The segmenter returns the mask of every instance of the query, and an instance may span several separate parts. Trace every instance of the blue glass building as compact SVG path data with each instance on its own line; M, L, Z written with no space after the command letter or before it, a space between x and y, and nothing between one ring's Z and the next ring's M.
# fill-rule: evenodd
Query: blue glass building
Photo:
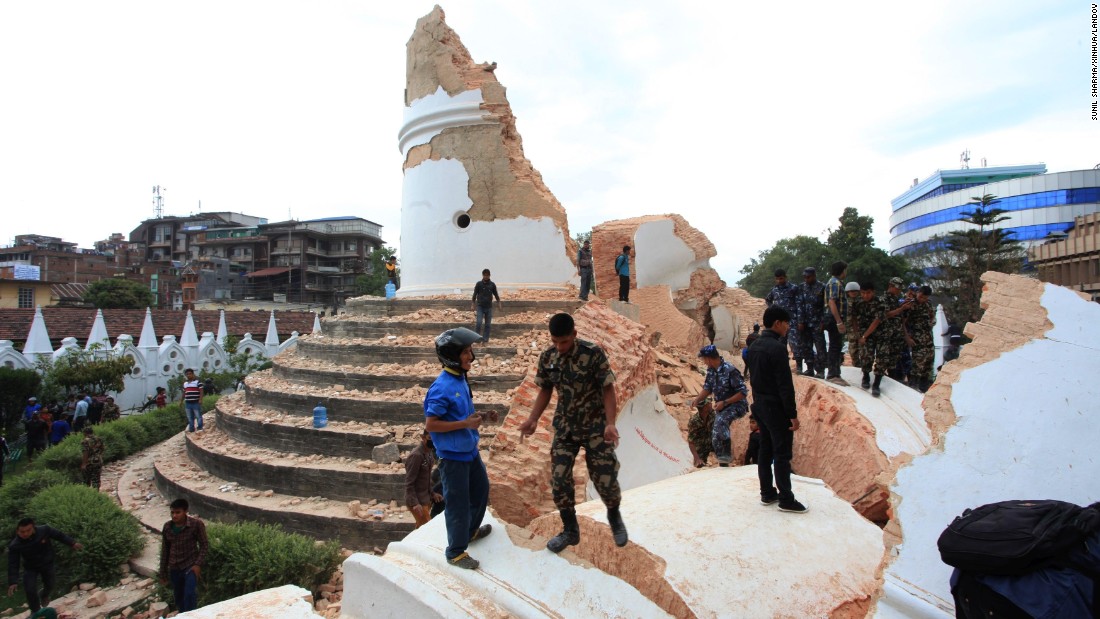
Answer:
M995 208L1006 210L1009 218L997 227L1013 231L1017 240L1027 242L1040 240L1052 233L1061 233L1072 227L1075 217L1100 212L1100 170L1092 169L1047 174L1044 164L938 171L892 201L890 254L908 253L921 247L935 236L972 227L960 221L963 213L974 209L970 198L990 194L998 197Z

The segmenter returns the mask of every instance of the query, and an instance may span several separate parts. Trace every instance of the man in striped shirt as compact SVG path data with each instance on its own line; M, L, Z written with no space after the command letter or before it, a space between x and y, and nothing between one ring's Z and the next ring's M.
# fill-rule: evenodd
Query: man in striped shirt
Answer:
M184 371L185 377L185 381L183 384L183 392L181 403L185 410L188 422L188 432L201 431L203 428L203 421L201 409L202 386L193 369L189 368Z

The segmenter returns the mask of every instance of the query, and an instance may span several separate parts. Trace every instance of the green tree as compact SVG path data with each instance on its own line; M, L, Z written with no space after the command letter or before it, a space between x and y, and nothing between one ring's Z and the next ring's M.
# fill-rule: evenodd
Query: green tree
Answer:
M356 291L358 295L385 296L385 286L388 281L388 277L385 266L386 261L392 256L396 256L396 250L391 247L383 247L374 251L369 255L366 273L356 278ZM399 279L401 268L397 267L397 274Z
M39 368L44 377L43 392L49 392L52 399L78 392L93 393L118 392L124 389L124 377L133 369L133 359L128 356L119 357L107 356L94 349L87 351L74 351L61 357L55 361L41 360Z
M154 305L154 295L144 284L125 279L113 277L99 280L90 284L83 297L84 301L91 304L100 309L142 309Z
M801 282L801 270L811 265L819 270L831 263L829 249L816 238L808 236L798 236L779 240L772 248L761 252L739 271L745 275L737 284L757 297L765 297L774 285L774 271L779 268L787 270L790 281L797 284Z
M23 411L29 397L34 396L43 397L38 393L41 382L41 377L34 369L16 369L0 366L0 414L2 414L2 425L6 436L13 437L13 431L21 420Z
M973 226L931 239L924 247L911 254L911 259L927 276L940 284L940 290L945 296L945 310L952 321L962 323L979 321L983 312L980 306L982 288L981 275L988 271L1015 273L1023 266L1024 250L1022 244L1015 240L1012 232L1001 229L996 226L1007 220L1006 210L994 207L998 201L996 195L986 194L970 200L971 210L963 212L960 221Z
M827 270L834 261L843 261L848 263L848 281L858 282L873 281L880 290L891 277L901 277L907 281L920 281L919 273L915 272L903 256L892 256L882 249L874 246L872 230L874 222L873 216L861 216L855 208L847 207L839 218L840 226L836 229L830 229L826 243L831 257ZM819 278L827 279L829 272L819 273Z
M579 247L581 245L586 241L591 241L592 232L590 230L585 232L576 232L573 237Z

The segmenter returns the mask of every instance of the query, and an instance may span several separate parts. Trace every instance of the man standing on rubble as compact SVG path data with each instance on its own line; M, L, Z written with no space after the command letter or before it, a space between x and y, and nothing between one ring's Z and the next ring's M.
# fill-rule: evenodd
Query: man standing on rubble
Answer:
M778 306L786 311L795 327L797 327L801 302L800 288L788 282L786 270L781 268L774 271L774 277L775 285L765 298L768 307ZM796 360L797 373L802 373L802 356L797 328L793 328L779 339L785 348L789 344L793 355Z
M556 554L568 546L579 544L579 525L575 510L575 484L573 466L579 451L583 446L589 476L607 509L608 520L615 544L620 547L627 545L628 533L620 513L621 491L617 476L619 465L614 449L620 439L615 423L618 410L614 383L615 377L605 353L595 344L578 339L573 316L560 312L549 319L549 329L553 346L543 352L540 356L534 381L540 388L528 417L519 428L521 439L533 434L554 390L557 389L557 406L553 420L554 436L551 447L552 493L563 523L563 531L547 542L547 548Z
M794 432L799 429L794 388L785 348L780 340L790 327L791 317L785 309L773 305L765 310L763 317L765 330L749 350L748 360L754 401L752 412L760 427L760 447L757 463L762 505L771 505L778 502L780 511L804 514L808 509L794 497L791 482L791 462Z
M577 260L578 274L580 278L580 286L579 299L587 301L592 286L593 276L593 269L591 245L589 240L585 240L581 248L578 252Z
M707 345L700 350L698 357L702 358L707 368L703 389L693 402L692 406L698 406L710 396L714 395L714 408L717 412L714 419L711 444L720 467L729 467L732 460L730 426L732 422L742 417L748 412L747 397L747 389L739 371L723 359L715 346Z

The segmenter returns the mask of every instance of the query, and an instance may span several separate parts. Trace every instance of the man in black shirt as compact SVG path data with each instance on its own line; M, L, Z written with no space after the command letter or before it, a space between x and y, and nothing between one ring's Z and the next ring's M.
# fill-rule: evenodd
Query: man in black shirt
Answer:
M799 428L794 389L786 348L781 339L790 327L790 314L776 304L765 309L763 320L765 329L749 349L748 355L753 399L752 414L760 426L760 445L757 462L761 491L761 503L767 506L778 502L780 511L804 514L808 509L795 499L791 486L791 465L793 434ZM774 464L774 488L773 483L773 460Z
M476 314L476 320L475 331L482 336L481 342L486 345L489 343L493 309L492 302L495 297L497 304L497 309L500 309L501 303L496 285L490 280L490 269L483 269L482 274L482 279L475 284L472 300ZM484 331L481 330L484 321Z
M57 540L80 552L84 546L62 532L45 525L37 526L32 518L24 518L18 522L15 536L8 545L8 577L9 581L8 596L13 595L18 586L20 561L23 565L23 584L28 605L32 614L48 603L55 577L54 553L51 540ZM41 575L43 588L40 599L37 579Z

